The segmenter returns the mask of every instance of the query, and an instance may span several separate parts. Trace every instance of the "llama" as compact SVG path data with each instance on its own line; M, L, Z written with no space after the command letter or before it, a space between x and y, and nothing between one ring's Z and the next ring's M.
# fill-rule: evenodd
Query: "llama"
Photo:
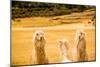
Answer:
M77 61L86 61L87 59L86 49L86 45L85 32L82 30L81 30L77 32L77 55L78 53L77 57Z
M88 22L88 24L90 24L94 26L97 24L95 24L96 22L96 16L94 15Z
M68 41L66 39L62 39L58 41L59 45L58 43L60 49L60 53L62 60L61 62L63 63L66 62L72 62L67 58L68 54L67 51L68 53L67 49L68 51Z
M45 49L46 39L45 41L44 32L42 31L36 31L34 37L34 41L35 51L36 59L38 64L47 64L48 62L47 57L46 59Z

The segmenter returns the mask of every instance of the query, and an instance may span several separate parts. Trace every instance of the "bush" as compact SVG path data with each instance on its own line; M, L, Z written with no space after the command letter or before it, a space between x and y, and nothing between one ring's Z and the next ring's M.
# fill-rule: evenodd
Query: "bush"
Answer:
M68 5L64 4L59 4L51 3L53 4L48 3L44 3L32 2L25 2L13 1L12 6L12 19L17 18L31 17L34 16L56 16L60 15L71 14L73 12L81 12L85 10L86 10L86 7L88 6L78 5L72 5L66 4Z

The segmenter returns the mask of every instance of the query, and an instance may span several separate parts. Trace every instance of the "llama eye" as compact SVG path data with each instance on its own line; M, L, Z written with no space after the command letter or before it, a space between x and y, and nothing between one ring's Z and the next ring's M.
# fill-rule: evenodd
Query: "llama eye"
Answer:
M40 34L35 34L38 35Z

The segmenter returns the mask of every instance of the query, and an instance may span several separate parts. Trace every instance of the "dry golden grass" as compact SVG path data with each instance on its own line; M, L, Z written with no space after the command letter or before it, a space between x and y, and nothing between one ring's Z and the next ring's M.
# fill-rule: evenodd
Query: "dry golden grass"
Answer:
M33 63L31 58L32 56L32 50L34 46L34 42L33 44L32 40L33 32L34 34L35 30L14 30L16 31L12 31L12 63L18 65L22 65L31 64ZM46 46L45 51L46 49L46 54L49 60L49 63L59 63L61 59L60 60L59 49L57 46L57 39L62 38L66 38L68 39L70 43L70 47L69 54L70 60L72 57L72 48L77 45L74 43L75 33L76 30L42 30L45 32L46 40L47 40L46 43L45 48ZM91 60L95 60L95 34L94 30L90 29L92 30L88 29L90 30L85 30L86 34L87 48L88 55L89 61Z
M52 20L53 23L49 23L52 22L49 20L53 18L48 18L42 17L44 18L39 17L33 18L25 18L19 19L22 21L20 22L12 21L12 64L17 65L27 65L34 64L32 60L32 50L34 50L34 42L32 40L33 34L37 29L38 31L38 27L40 27L42 31L43 30L45 32L46 42L45 48L47 57L48 57L49 61L49 63L60 63L61 58L60 58L58 45L57 42L57 40L61 38L65 38L69 40L70 46L68 53L69 57L70 60L75 61L73 60L72 59L72 50L76 45L75 41L74 39L76 34L75 33L77 29L81 28L81 26L84 26L84 29L86 33L86 40L87 44L86 44L89 61L95 60L95 27L90 25L86 26L86 24L82 22L86 22L91 18L90 14L89 16L86 15L90 13L85 12L87 13L82 12L84 13L75 13L70 15L58 16L57 17L57 18L61 17L60 18L59 20ZM60 21L65 22L69 22L72 24L65 24L61 25ZM47 27L41 27L39 26L49 26ZM76 23L79 21L81 23ZM23 28L21 30L21 27L25 27ZM72 23L70 22L74 22L74 24ZM76 54L74 54L75 56L76 58ZM53 19L55 18L54 16ZM77 19L78 18L80 19Z
M45 27L49 26L53 26L57 25L66 24L79 23L87 23L87 20L88 22L91 18L92 20L92 18L95 14L95 11L84 11L86 12L74 13L73 13L69 15L65 15L52 17L38 17L24 18L18 18L14 20L12 20L12 27L25 27L23 28L28 27L44 27L45 25Z

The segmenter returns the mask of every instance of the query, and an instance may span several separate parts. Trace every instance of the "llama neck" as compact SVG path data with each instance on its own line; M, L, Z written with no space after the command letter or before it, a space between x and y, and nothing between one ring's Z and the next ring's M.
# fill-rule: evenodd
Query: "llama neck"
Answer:
M62 54L62 62L70 62L70 61L67 57L68 54L67 51L64 51Z
M70 60L65 56L63 56L63 58L62 62L70 62Z

